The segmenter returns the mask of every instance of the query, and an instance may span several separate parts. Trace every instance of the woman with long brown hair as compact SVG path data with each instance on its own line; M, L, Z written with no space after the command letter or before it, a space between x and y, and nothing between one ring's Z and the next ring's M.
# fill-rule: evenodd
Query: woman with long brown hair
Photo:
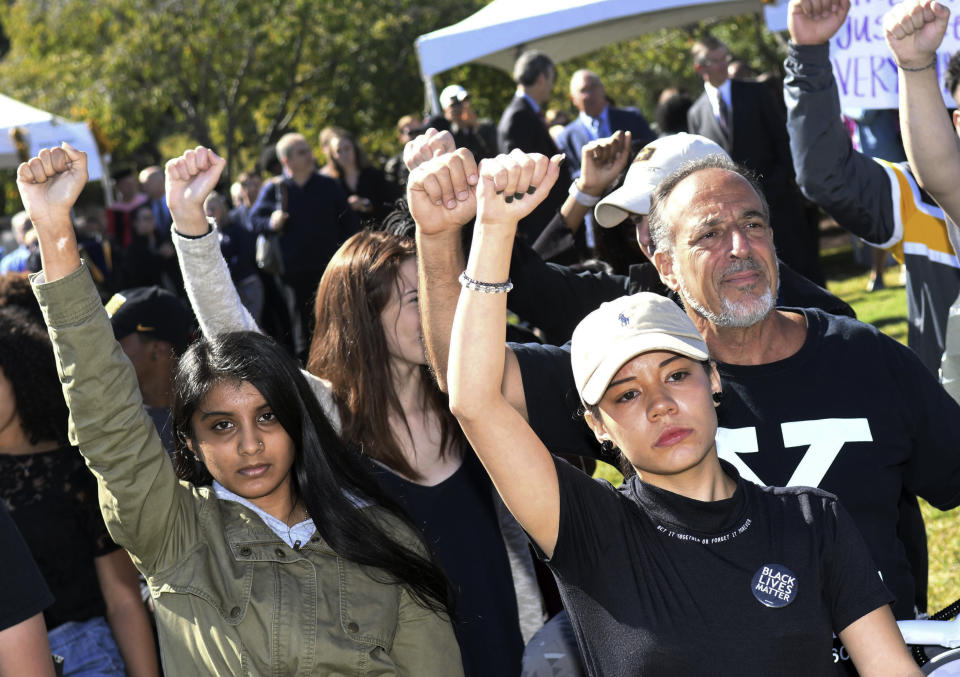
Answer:
M399 501L422 530L455 588L455 629L466 675L519 675L523 645L543 623L542 605L525 537L503 508L475 455L470 453L441 393L427 370L419 322L415 244L411 238L368 229L350 238L332 258L319 285L316 304L316 330L309 353L307 378L331 421L338 424L343 440L362 449L387 493ZM174 239L179 252L187 290L205 336L257 327L238 300L214 237L179 224Z

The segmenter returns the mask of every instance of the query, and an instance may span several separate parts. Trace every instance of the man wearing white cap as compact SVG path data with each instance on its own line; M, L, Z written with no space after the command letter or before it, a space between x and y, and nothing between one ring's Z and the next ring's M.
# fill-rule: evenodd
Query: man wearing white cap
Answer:
M576 180L570 191L572 198L586 208L595 209L596 223L605 228L613 228L631 218L636 225L636 240L647 260L640 258L629 268L627 276L573 272L562 266L548 264L524 252L515 252L510 272L517 289L510 297L510 309L542 331L549 343L561 344L568 340L580 319L602 302L639 291L652 291L669 294L652 262L653 251L646 219L653 190L661 179L685 162L711 155L728 156L721 147L703 136L682 133L657 139L638 151L621 186L601 199L605 186L598 187L594 175L599 173L589 153L584 156L583 175ZM797 273L780 260L780 277L779 304L800 307L818 307L834 314L854 316L853 310L841 300ZM556 220L544 233L556 234ZM533 247L542 252L539 240Z
M478 163L483 158L496 156L497 152L497 130L491 122L480 121L472 105L469 92L459 84L452 84L442 90L439 97L440 104L443 110L443 117L454 138L457 147L465 147L470 149ZM445 127L437 118L430 118L425 126L440 129Z
M655 266L668 287L682 298L687 314L707 343L725 387L717 441L719 456L736 467L741 476L762 484L816 486L838 495L851 512L886 583L897 599L893 612L900 619L914 616L915 582L910 562L897 535L902 492L920 495L942 510L960 505L960 407L948 396L912 351L867 325L815 309L776 307L779 274L767 204L757 186L725 156L709 155L674 170L659 183L650 200L649 219ZM442 381L453 310L457 296L456 269L463 270L463 257L451 247L450 225L460 212L436 207L424 179L457 163L441 157L424 164L411 177L409 200L416 223L421 272L419 290L428 355ZM502 391L554 453L591 453L582 446L584 424L571 416L568 396L575 391L568 350L551 346L509 345ZM524 177L538 156L518 155L497 159ZM469 211L469 198L457 209Z

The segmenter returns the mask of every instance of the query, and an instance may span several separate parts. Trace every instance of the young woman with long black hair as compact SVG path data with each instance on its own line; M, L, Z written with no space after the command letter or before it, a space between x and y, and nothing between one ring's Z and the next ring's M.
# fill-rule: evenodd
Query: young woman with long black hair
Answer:
M447 614L450 588L416 532L356 454L342 446L294 361L268 338L239 332L194 344L182 358L176 377L174 423L179 481L142 406L134 372L120 351L87 271L81 266L68 213L86 181L86 155L66 146L43 152L18 168L18 188L40 236L44 272L34 282L53 340L76 441L99 482L104 518L114 538L127 548L146 577L154 598L165 670L174 674L461 675L459 654ZM167 199L175 220L203 216L202 203L220 173L200 170L191 155L167 164ZM208 473L213 486L200 486Z
M360 448L386 492L402 504L423 532L455 588L456 616L454 623L466 675L519 676L524 645L544 623L543 603L525 536L500 501L476 457L467 446L458 425L426 365L419 322L415 242L409 237L391 232L365 230L351 237L332 257L317 290L315 325L305 376L347 444ZM258 328L240 303L215 242L204 220L177 220L173 237L180 259L186 287L204 335L213 336L230 331ZM204 163L221 161L206 150L196 150Z

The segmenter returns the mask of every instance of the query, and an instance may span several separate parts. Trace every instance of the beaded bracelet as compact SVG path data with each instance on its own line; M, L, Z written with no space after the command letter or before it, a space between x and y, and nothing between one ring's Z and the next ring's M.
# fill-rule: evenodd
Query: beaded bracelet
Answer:
M493 283L477 281L467 276L465 270L458 278L460 285L464 288L482 293L506 293L513 289L513 282L508 278L505 282L499 283Z
M936 55L933 60L930 64L917 68L912 68L903 66L898 63L897 66L900 70L907 72L920 72L935 67L937 63Z

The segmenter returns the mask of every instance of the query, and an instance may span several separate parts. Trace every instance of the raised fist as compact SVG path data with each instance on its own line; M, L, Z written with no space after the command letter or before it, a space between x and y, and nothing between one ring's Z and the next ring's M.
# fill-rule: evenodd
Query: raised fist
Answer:
M25 210L38 232L56 223L65 221L69 224L69 214L72 207L88 179L86 154L64 142L59 148L47 148L40 150L37 156L24 163L20 164L17 170L17 184Z

